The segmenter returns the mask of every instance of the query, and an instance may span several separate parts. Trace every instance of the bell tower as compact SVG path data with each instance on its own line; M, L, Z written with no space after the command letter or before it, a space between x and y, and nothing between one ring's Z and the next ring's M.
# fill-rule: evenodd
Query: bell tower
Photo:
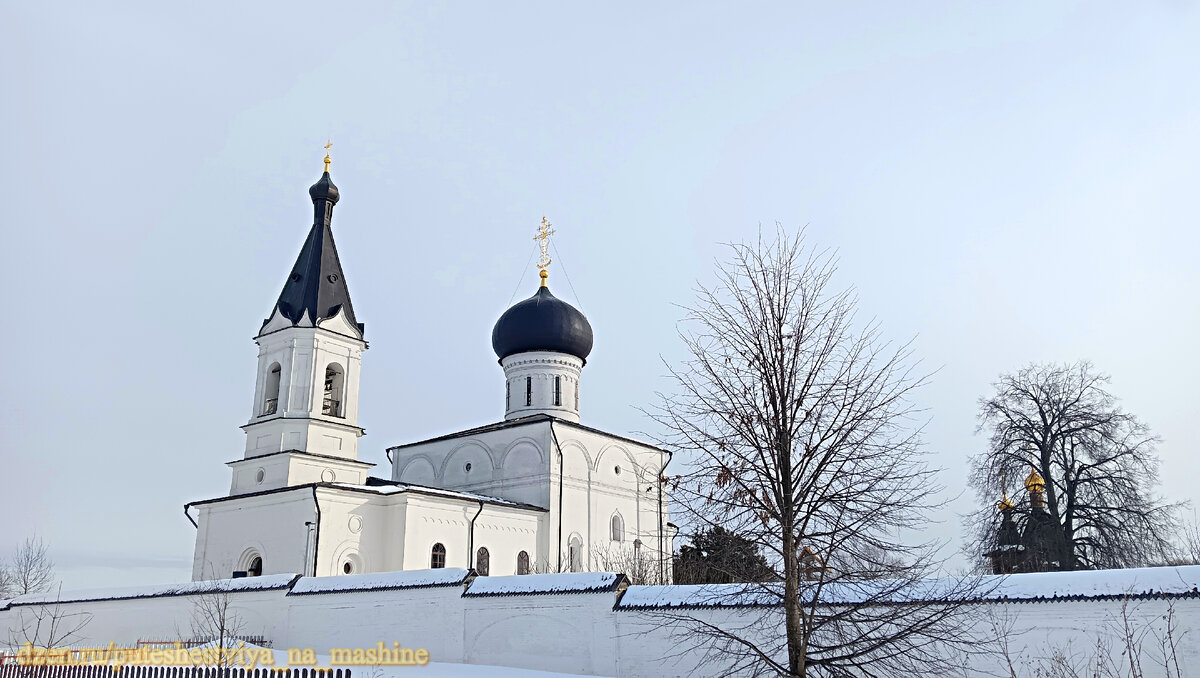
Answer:
M330 158L326 154L324 175L308 190L314 207L314 222L269 317L263 323L255 339L259 347L256 385L250 420L243 428L246 434L245 458L234 463L233 494L317 481L363 482L368 465L357 460L357 441L365 432L358 424L358 395L362 352L367 349L362 325L356 319L331 229L332 212L341 195L329 176ZM298 465L292 457L308 461ZM302 472L306 465L316 471Z

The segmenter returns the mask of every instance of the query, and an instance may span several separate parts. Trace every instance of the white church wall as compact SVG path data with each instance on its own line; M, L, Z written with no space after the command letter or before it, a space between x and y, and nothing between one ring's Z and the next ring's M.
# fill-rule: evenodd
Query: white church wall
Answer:
M572 535L578 535L583 542L585 569L602 569L622 560L621 553L632 555L635 540L640 539L642 556L658 562L671 548L669 539L659 539L660 496L657 480L666 456L657 449L631 441L568 425L554 427L563 454L562 485L562 507L563 535L560 550L569 555ZM611 520L614 515L620 515L624 526L623 538L619 543L612 540ZM666 492L661 495L661 523L665 532L669 517ZM556 509L559 475L552 471L551 484ZM557 472L557 459L553 459L551 468Z
M488 549L497 573L507 573L511 566L515 570L517 552L527 550L532 558L536 552L538 529L544 515L527 510L485 503L480 512L480 504L415 493L407 493L408 508L402 534L405 546L403 569L423 569L429 567L432 547L440 542L446 549L446 567L472 567L475 561L468 549L476 550L482 546ZM473 519L475 523L474 545L470 545L470 526Z
M390 448L394 459L392 479L415 484L478 493L548 508L549 494L546 478L549 467L549 430L545 421L537 421L521 426L513 426L479 433L475 435L442 439L409 446ZM471 471L466 470L466 463L472 464Z
M660 615L677 614L668 609L650 611L620 606L617 592L547 593L543 583L564 575L477 578L466 588L454 584L463 572L434 571L365 576L379 586L378 578L448 577L452 584L392 590L352 590L299 595L284 589L230 592L236 611L247 620L245 634L264 634L276 648L372 647L378 642L428 648L434 661L487 664L633 678L667 676L708 676L720 673L718 648L686 633L686 626L671 624ZM1122 615L1148 640L1142 651L1147 678L1165 675L1155 660L1156 635L1165 629L1164 617L1172 608L1183 678L1200 678L1200 598L1135 597L1126 603L1119 599L1061 599L1032 602L989 602L975 605L976 623L989 626L994 619L1011 628L1011 653L1018 670L1032 675L1036 662L1063 650L1083 659L1099 645L1121 662ZM186 629L194 597L178 595L149 598L61 603L65 613L85 612L93 616L79 645L133 644L138 640L173 640L177 629ZM763 612L759 609L699 608L685 613L725 628L740 626ZM1001 657L993 656L964 659L964 677L977 678L1004 673ZM292 584L292 591L328 589L342 577L301 578ZM0 606L0 633L19 623L22 608ZM1180 583L1193 580L1196 568L1171 568ZM486 593L515 587L523 590L502 596ZM640 587L630 587L625 598L636 598ZM1173 587L1186 592L1193 584L1183 583Z
M309 569L307 560L309 533L305 523L314 521L316 513L311 488L300 487L295 489L199 505L193 508L197 515L198 531L193 563L193 580L225 578L244 565L249 552L254 551L261 557L264 574L295 572L304 572Z

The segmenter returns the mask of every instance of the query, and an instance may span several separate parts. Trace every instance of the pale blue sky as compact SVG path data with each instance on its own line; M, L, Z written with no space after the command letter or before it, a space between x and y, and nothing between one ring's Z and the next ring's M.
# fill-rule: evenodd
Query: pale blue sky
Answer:
M808 225L812 242L841 252L840 281L859 290L862 311L896 340L915 336L915 353L938 375L920 397L932 416L927 441L953 490L965 482L965 458L984 443L974 434L976 402L996 376L1031 361L1094 360L1127 406L1162 435L1163 491L1172 499L1200 500L1195 355L1200 279L1196 265L1200 141L1200 15L1194 2L876 3L384 3L3 3L0 7L0 69L8 304L1 348L9 363L0 385L0 552L35 530L51 544L67 587L186 579L195 535L180 506L228 492L228 461L241 456L257 354L251 338L268 312L312 220L306 188L319 177L321 145L332 136L340 202L333 223L358 317L368 326L361 409L363 458L385 465L384 447L496 420L502 415L502 378L490 348L490 326L511 300L534 292L533 270L522 276L537 221L546 213L558 228L557 247L579 298L555 269L555 293L579 302L595 328L596 346L584 374L584 421L619 433L650 428L639 411L665 383L660 360L681 357L674 326L695 282L710 274L718 242L753 236L759 224ZM931 534L957 538L970 493L947 503Z

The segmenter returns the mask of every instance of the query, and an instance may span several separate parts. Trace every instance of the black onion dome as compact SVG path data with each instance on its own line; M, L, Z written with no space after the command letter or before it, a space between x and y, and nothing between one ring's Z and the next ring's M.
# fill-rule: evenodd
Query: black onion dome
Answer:
M501 360L511 355L529 351L550 351L570 354L585 361L593 346L593 333L589 322L579 310L552 295L548 287L543 286L531 297L519 302L508 309L495 324L492 335L493 350Z
M340 196L338 188L333 183L327 170L320 179L315 184L310 187L309 191L311 199L315 202L319 200L326 200L333 204L337 203Z

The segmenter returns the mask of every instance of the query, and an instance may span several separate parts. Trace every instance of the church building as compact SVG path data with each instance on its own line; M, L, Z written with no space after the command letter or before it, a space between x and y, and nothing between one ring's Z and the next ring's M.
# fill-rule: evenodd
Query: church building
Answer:
M537 237L541 241L540 288L502 314L492 332L492 344L503 372L504 418L475 428L386 448L391 468L379 477L371 475L375 465L359 460L359 386L366 343L363 324L357 319L333 238L332 215L340 193L330 178L328 154L323 177L309 189L315 219L276 303L254 339L259 347L256 384L243 457L227 463L233 475L228 495L187 504L184 512L197 528L192 580L293 573L321 576L449 567L474 569L480 576L566 571L631 571L636 565L661 582L669 580L674 526L668 522L668 500L663 475L670 454L649 444L585 426L580 417L581 376L593 344L592 328L583 313L553 295L547 283L549 224L544 218Z

